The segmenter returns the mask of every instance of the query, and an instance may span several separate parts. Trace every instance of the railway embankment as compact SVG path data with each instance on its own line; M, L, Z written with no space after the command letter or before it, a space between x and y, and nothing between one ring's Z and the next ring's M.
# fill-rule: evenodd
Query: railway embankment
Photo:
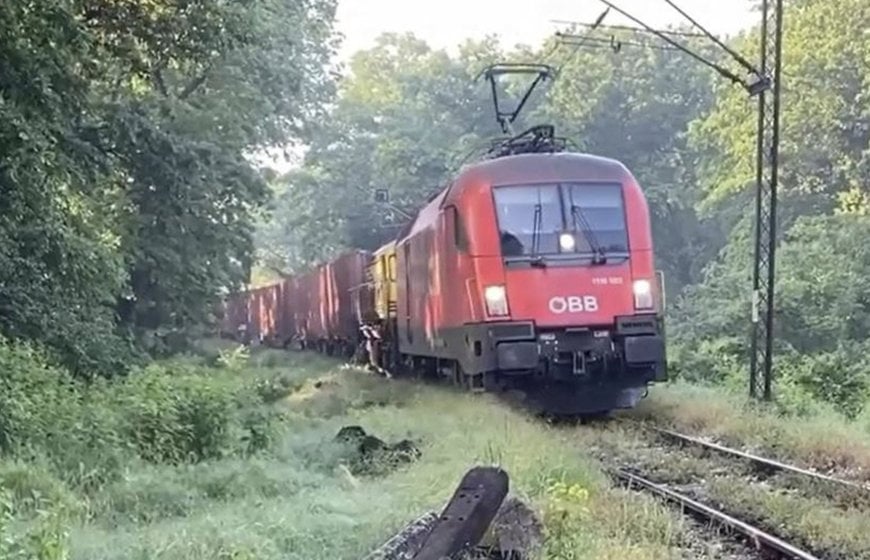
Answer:
M644 466L657 463L653 441L640 441L640 428L627 428L621 419L580 427L551 426L491 397L396 379L387 380L315 355L273 350L238 351L226 345L211 345L198 354L152 365L146 374L81 386L28 350L6 346L2 350L4 392L0 420L4 445L0 473L0 557L113 559L153 557L172 559L362 558L419 515L442 508L462 475L473 465L497 464L510 474L512 497L529 506L543 527L543 558L754 558L754 550L650 496L613 482L602 459L627 454ZM800 529L842 505L822 495L784 489L776 508L792 517L770 518ZM680 472L687 478L724 468L719 459L687 454L677 471L656 472L665 480ZM754 505L759 499L749 491L741 494L728 485L746 484L738 469L708 490ZM800 524L793 515L819 505L829 507Z
M617 472L620 483L646 491L665 499L686 511L723 527L729 524L728 518L735 519L750 528L738 527L737 540L745 539L747 531L754 535L764 533L785 543L793 549L803 551L807 556L773 556L828 559L870 558L870 542L866 530L870 523L870 489L859 483L839 479L716 444L708 444L706 439L686 438L676 433L659 431L647 425L634 422L615 421L605 425L587 426L570 429L570 437L600 460L602 467ZM713 511L697 511L696 502ZM764 545L777 543L765 543L763 538L755 538Z
M847 420L834 409L817 403L808 411L784 411L773 405L766 406L749 403L743 394L727 391L720 387L706 387L682 383L674 383L651 390L650 398L642 402L636 410L618 415L624 418L647 421L661 428L671 428L682 433L703 437L718 443L834 476L870 484L870 413L866 412L854 420Z

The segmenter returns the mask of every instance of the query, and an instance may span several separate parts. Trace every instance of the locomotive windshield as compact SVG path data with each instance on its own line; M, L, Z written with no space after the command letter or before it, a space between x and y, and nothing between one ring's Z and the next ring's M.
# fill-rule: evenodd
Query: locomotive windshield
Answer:
M626 257L628 252L628 240L621 184L564 183L556 185L524 185L495 187L494 197L501 239L502 254L506 257L583 256ZM569 234L567 241L564 234Z
M559 189L556 185L535 186L520 186L502 187L495 189L495 196L503 255L508 256L532 255L537 231L537 254L558 253L558 235L565 228Z

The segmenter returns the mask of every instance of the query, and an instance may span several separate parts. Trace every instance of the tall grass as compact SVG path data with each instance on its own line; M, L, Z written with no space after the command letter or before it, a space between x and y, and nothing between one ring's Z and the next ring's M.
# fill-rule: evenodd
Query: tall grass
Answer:
M246 460L224 460L185 469L156 467L105 491L113 505L73 536L73 550L81 559L148 558L158 550L161 558L291 558L296 559L361 558L413 518L443 505L466 470L476 464L499 464L509 472L513 492L534 504L549 523L546 558L615 558L630 552L638 558L669 558L684 537L681 523L659 506L639 496L612 490L598 469L563 437L544 426L491 400L398 382L384 382L354 371L326 373L319 381L321 389L291 397L290 426L281 443L266 455ZM385 476L355 477L341 465L342 448L332 440L342 426L353 424L390 442L406 438L416 441L423 453L422 460ZM322 410L325 402L336 413L324 418L311 412ZM568 496L559 485L582 490Z
M625 416L651 420L660 425L664 424L686 432L715 437L723 442L822 470L835 471L844 476L870 481L870 414L865 413L852 421L832 408L819 402L797 414L774 405L767 406L750 402L745 395L718 387L708 387L677 382L666 386L656 387L640 406Z
M1 414L7 447L0 465L0 538L6 557L66 558L95 560L126 559L284 558L312 560L363 557L406 523L426 511L440 509L466 470L476 464L500 464L510 473L512 491L532 504L548 524L545 558L672 558L689 540L679 517L644 497L615 490L570 437L490 399L393 380L388 381L309 355L270 351L245 353L220 345L203 348L200 356L189 356L134 372L128 379L85 387L76 385L29 349L4 345L0 357L18 370L2 377L21 402ZM358 425L388 442L411 438L423 452L420 461L379 476L354 476L345 466L348 449L332 439L344 425ZM43 397L55 410L39 406Z

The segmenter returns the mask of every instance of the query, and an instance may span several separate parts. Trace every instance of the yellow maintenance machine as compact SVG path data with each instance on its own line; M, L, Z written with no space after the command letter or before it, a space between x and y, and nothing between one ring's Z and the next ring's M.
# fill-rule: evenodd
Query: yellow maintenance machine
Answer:
M373 258L370 265L369 275L371 280L374 292L375 310L382 324L386 325L390 320L396 317L397 288L396 279L396 242L391 242L377 249L373 254Z
M397 309L396 258L395 242L391 242L374 251L367 272L367 282L371 290L374 303L373 313L363 319L362 329L371 368L385 372L396 365L392 362L398 357L392 352L395 330Z

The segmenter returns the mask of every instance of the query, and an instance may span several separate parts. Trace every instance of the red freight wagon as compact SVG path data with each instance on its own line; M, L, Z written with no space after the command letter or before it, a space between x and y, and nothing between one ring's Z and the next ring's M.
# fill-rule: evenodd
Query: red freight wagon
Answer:
M290 301L293 317L294 338L304 347L308 338L309 312L309 286L312 276L310 272L306 274L293 278L293 287L291 292Z
M328 312L327 325L331 342L341 346L348 354L355 349L359 336L359 323L357 317L355 293L365 283L366 268L370 258L368 251L355 250L339 256L326 265L328 285Z
M305 326L302 333L305 346L314 346L327 339L327 329L325 323L326 304L321 294L326 294L326 283L324 275L325 267L320 266L301 277L300 288L302 292L305 305Z
M284 345L289 345L293 340L299 340L300 322L303 318L301 312L304 308L301 301L298 277L286 277L283 283L283 298L282 307L284 311L283 314L282 337Z
M268 330L268 318L263 309L264 305L264 287L252 289L249 293L249 298L248 339L251 341L262 341L263 330Z
M251 298L249 315L250 339L266 343L273 343L279 339L279 328L282 324L280 317L283 308L282 304L283 281L253 289L250 293Z
M289 343L293 336L294 330L294 318L292 304L291 291L293 287L293 283L291 279L285 279L280 282L277 295L277 310L275 338L275 343L281 346L285 346Z

